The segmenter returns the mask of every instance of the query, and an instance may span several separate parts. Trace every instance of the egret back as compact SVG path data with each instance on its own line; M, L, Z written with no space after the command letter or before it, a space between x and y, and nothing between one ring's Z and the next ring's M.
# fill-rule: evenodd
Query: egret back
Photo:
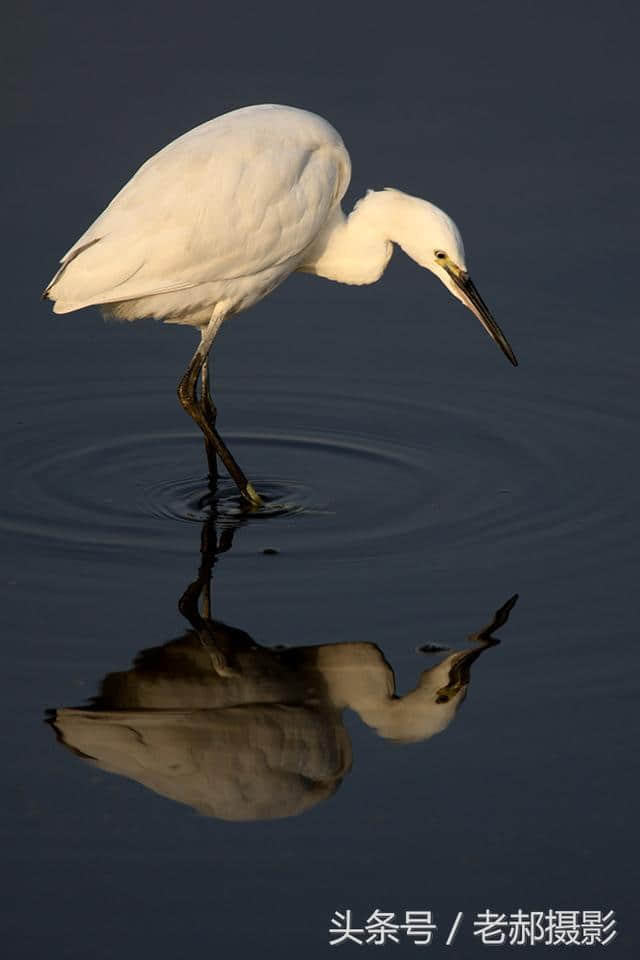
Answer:
M258 280L257 294L263 295L296 268L346 192L350 176L350 159L339 135L325 120L307 111L276 105L262 105L240 109L210 121L186 133L147 161L62 259L60 267L44 294L55 302L54 311L62 314L85 306L153 298L153 315L163 316L162 296L167 294L167 311L186 308L216 294L218 284L243 279L243 297L248 300L246 279L268 276L266 282Z

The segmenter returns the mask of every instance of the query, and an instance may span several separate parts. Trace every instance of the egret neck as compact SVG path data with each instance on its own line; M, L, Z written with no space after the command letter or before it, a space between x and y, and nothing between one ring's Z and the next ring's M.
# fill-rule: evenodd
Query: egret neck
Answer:
M393 243L398 244L408 256L422 266L434 270L433 253L435 247L452 245L458 254L458 267L464 269L464 256L461 238L452 220L435 205L392 188L379 191L370 191L357 203L348 217L339 206L320 235L309 249L300 270L342 283L362 285L376 282L385 270L393 251Z

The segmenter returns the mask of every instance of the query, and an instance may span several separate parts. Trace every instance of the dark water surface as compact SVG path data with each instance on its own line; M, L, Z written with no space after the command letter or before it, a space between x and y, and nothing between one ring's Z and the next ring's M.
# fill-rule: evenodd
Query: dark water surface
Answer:
M397 5L376 20L369 6L220 11L213 5L16 6L6 88L10 151L3 156L5 293L0 520L2 551L2 928L7 957L324 957L333 913L350 909L357 928L375 911L431 910L437 927L430 955L482 956L489 950L472 931L476 913L561 909L615 911L618 932L606 955L637 957L638 506L637 148L636 5L530 4ZM196 343L192 331L153 324L106 325L95 310L59 318L37 299L57 260L143 159L191 125L239 105L263 101L294 103L326 115L344 135L354 163L353 201L368 186L394 185L442 204L462 227L472 274L522 361L514 371L470 316L427 274L398 253L376 287L350 288L296 276L251 312L228 322L215 347L215 382L221 431L269 505L261 514L244 513L226 480L214 505L208 496L201 442L175 399L175 385ZM458 911L465 914L453 948L444 943ZM416 950L402 930L390 955Z

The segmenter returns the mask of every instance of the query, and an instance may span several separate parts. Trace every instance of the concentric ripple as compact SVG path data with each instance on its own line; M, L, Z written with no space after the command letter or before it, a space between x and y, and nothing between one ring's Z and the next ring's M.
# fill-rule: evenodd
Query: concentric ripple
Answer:
M290 551L329 551L340 559L415 550L436 544L455 550L481 546L519 550L580 538L586 530L616 528L618 537L622 525L615 499L603 495L589 473L591 457L618 456L630 423L546 398L529 404L490 390L478 396L478 411L425 399L421 404L361 396L312 394L307 387L305 393L276 390L260 407L260 424L241 389L226 399L233 425L221 428L229 445L266 502L261 510L246 510L230 480L222 477L214 497L203 474L204 454L197 430L172 407L173 398L157 390L135 395L112 392L92 397L95 415L78 418L76 399L65 395L47 407L52 428L44 434L34 410L26 412L33 425L11 435L5 448L15 482L10 500L0 505L0 527L33 539L54 542L194 552L194 525L213 513L219 525L244 528L233 551L255 551L267 545ZM162 422L162 416L181 426L174 430L148 429L147 424ZM627 486L625 500L639 498L621 470L619 483Z
M173 481L162 481L148 488L148 506L152 513L160 518L198 522L203 522L214 514L219 524L227 526L238 525L248 518L247 507L240 501L235 483L223 476L217 482L213 490L208 479L203 477ZM252 511L250 515L254 520L298 514L314 510L310 501L310 491L301 484L265 480L259 485L264 506L259 510Z

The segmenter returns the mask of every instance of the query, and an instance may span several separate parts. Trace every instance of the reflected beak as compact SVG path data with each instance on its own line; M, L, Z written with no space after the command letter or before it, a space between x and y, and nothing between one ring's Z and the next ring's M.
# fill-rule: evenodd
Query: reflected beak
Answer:
M485 329L514 366L518 365L515 355L507 340L466 272L445 265L445 269L453 281L460 299L475 315L480 321Z

